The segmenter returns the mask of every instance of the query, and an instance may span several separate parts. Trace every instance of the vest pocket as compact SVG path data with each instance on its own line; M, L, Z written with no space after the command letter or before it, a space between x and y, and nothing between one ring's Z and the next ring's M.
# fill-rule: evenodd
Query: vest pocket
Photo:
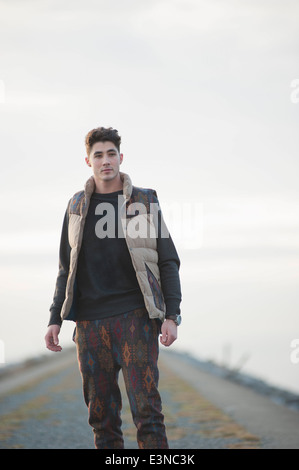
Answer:
M155 305L159 310L164 311L165 307L164 301L161 288L158 282L158 281L146 263L145 264L148 280L154 300Z

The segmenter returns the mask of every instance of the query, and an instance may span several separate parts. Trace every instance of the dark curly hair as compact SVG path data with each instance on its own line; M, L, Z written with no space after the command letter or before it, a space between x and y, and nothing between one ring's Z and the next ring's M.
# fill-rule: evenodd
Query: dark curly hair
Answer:
M97 142L105 142L109 141L113 143L119 152L120 150L121 137L119 135L117 130L111 127L107 128L102 127L98 127L88 132L85 139L85 143L87 154L89 157L92 146Z

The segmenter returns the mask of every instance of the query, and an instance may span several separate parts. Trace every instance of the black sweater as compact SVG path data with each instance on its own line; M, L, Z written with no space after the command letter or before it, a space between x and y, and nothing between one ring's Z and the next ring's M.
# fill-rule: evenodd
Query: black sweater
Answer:
M85 222L82 243L78 260L76 279L77 287L76 310L76 321L94 320L124 313L144 306L143 296L140 289L125 239L118 236L118 213L117 209L118 197L123 191L118 191L113 193L105 194L93 193ZM157 240L158 262L160 273L162 290L166 306L166 316L180 313L181 292L178 272L180 261L171 237L165 238L158 236ZM63 227L60 251L60 257L69 258L70 250L67 235L68 217L66 213ZM100 221L103 230L101 236L105 235L104 231L109 227L103 223L108 220L108 224L111 220L110 213L115 223L109 226L115 228L115 237L111 237L111 231L107 237L100 238L96 232L96 224ZM54 324L61 324L60 314L53 303L50 309L51 313L49 325ZM115 211L105 212L100 215L95 214L96 208L100 203L110 203Z

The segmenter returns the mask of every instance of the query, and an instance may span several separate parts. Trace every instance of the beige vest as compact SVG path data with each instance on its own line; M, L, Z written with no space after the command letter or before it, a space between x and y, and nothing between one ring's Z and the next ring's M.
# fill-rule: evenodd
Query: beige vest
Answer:
M154 190L133 187L128 175L120 173L123 184L123 203L121 207L121 217L124 228L125 238L139 285L144 298L145 305L150 318L158 318L163 321L166 309L161 286L158 263L157 240L155 235L157 231L156 219L150 211L150 204L157 198ZM95 188L95 182L93 176L87 180L84 190L75 194L69 202L68 208L69 218L68 235L71 248L69 272L67 282L64 302L61 311L61 320L68 319L74 315L75 303L75 292L76 286L75 282L78 258L82 242L85 221L89 206L91 196ZM149 235L136 238L135 224ZM139 215L134 215L137 209L143 208L147 210L141 210Z

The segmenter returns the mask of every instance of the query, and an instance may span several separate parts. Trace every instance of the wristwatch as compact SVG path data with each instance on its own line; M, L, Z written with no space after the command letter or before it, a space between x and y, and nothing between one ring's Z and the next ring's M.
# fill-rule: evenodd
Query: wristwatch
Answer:
M166 317L166 320L171 319L169 320L173 320L176 325L178 326L180 325L182 320L181 315L170 315Z

